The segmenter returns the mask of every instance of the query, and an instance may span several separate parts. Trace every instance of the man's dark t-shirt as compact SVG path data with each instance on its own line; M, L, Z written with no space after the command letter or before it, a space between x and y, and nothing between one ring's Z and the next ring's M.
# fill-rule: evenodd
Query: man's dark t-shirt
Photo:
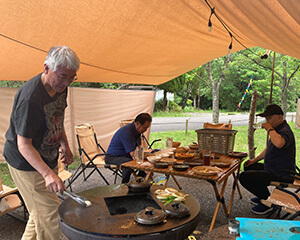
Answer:
M285 121L275 128L276 132L283 137L285 141L285 145L280 149L279 149L269 140L267 145L267 149L264 158L264 165L266 170L271 172L278 177L285 179L291 179L290 175L284 170L290 170L295 171L295 140L294 135L292 131L286 121Z
M18 151L17 142L17 135L27 138L31 138L33 147L37 150L42 158L48 166L52 169L57 165L58 154L63 131L64 111L67 105L66 101L67 93L67 89L61 93L57 93L53 98L49 95L41 81L41 73L28 81L17 91L15 98L10 120L10 125L8 130L5 135L6 139L4 150L4 156L7 162L13 167L20 170L31 171L35 171L35 170Z

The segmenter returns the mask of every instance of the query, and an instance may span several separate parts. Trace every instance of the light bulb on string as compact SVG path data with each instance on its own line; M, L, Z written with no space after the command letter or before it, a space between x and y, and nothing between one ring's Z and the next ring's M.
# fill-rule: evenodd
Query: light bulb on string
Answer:
M231 32L229 32L230 38L231 36L231 41L229 46L228 49L228 53L230 53L232 49L233 36L232 36Z
M211 18L212 16L215 12L215 8L211 8L211 13L209 17L208 26L208 30L211 31L212 31L212 25Z

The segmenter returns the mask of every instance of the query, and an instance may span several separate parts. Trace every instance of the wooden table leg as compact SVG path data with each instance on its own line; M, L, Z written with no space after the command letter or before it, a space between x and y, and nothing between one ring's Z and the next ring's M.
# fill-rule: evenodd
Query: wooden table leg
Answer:
M166 180L163 186L166 187L167 184L169 179L170 175L167 175L166 173Z
M218 212L221 205L222 204L224 212L227 218L228 216L228 212L225 203L224 197L223 197L225 190L228 178L224 181L220 194L219 192L215 182L211 181L209 181L213 186L217 200L217 205L213 216L209 230L209 232L213 229Z
M179 183L175 177L176 176L171 175L176 184L181 191L182 189L182 188Z
M238 179L236 175L235 176L235 172L232 173L233 179L233 184L232 188L231 197L228 209L228 214L232 213L231 212L231 210L233 202L235 190L236 186L237 187L240 197L241 200L242 198L242 197L238 183Z

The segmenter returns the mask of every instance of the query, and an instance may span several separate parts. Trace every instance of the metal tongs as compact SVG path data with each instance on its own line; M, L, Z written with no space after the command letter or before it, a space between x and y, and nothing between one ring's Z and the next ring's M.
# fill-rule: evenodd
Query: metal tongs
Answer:
M64 190L64 194L66 195L81 205L86 207L90 207L91 206L91 202L86 198L81 196L79 196L73 193L68 191L69 190Z

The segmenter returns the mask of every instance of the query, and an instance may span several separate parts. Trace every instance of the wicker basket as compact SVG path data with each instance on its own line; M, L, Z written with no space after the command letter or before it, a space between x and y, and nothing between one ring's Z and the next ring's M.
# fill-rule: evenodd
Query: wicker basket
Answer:
M231 130L211 129L198 129L200 130L196 130L197 134L199 149L202 150L206 149L211 150L211 152L220 154L227 155L228 153L233 151L234 147L235 136L237 132L237 130Z

